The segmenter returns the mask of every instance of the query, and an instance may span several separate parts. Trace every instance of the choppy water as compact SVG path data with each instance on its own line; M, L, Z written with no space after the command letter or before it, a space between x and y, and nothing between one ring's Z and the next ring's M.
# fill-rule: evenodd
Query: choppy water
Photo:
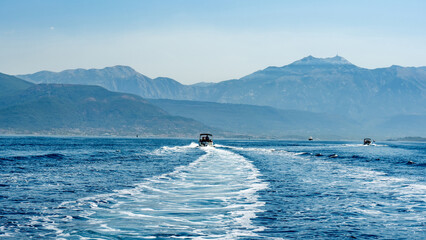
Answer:
M4 137L0 139L0 239L173 239L308 239L426 239L426 144L389 142L367 147L357 143L341 142L249 141L216 141L217 148L199 148L191 140L161 139Z

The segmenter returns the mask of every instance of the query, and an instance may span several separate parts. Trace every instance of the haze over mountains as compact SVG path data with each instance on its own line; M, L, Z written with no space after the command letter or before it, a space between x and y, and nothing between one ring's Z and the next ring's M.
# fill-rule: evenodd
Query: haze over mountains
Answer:
M101 135L105 134L120 135L163 136L195 136L201 131L210 131L213 129L194 120L182 117L173 116L136 95L112 92L98 86L59 84L42 84L36 85L8 75L0 74L0 133L49 134Z
M224 81L216 83L184 85L170 78L160 78L152 79L137 72L130 67L122 66L109 67L102 69L84 69L68 70L57 73L46 71L25 75L16 76L35 83L51 83L97 85L113 91L136 94L144 98L155 99L170 99L166 101L150 100L171 114L201 120L204 124L215 127L222 124L216 122L228 122L221 127L227 131L231 130L243 134L262 134L261 128L255 126L263 126L263 136L282 130L287 134L280 133L279 136L294 134L309 134L313 128L315 134L332 134L348 136L355 134L379 134L386 137L405 136L414 134L426 136L426 67L408 67L392 66L387 68L367 69L356 66L340 56L329 58L317 58L309 56L291 64L281 67L270 67L253 73L239 79ZM264 113L261 118L255 116L256 112ZM260 107L243 105L240 104L258 105ZM268 106L273 108L261 107Z
M209 126L231 132L266 138L270 137L287 138L298 138L306 140L308 136L321 136L322 138L333 139L336 135L347 136L355 136L360 137L361 125L350 119L336 115L295 110L284 110L266 106L261 106L241 104L234 104L180 100L156 99L147 99L153 104L163 109L171 114L195 119Z
M169 78L161 78L151 79L135 71L131 67L120 66L98 69L82 70L84 69L68 70L57 73L44 71L33 74L17 76L23 79L37 83L57 83L99 85L111 91L116 91L137 94L145 98L208 101L213 102L260 105L270 106L282 109L289 109L319 112L328 112L345 115L359 119L375 117L390 116L397 114L425 114L426 107L426 67L414 68L407 68L396 66L371 70L355 66L342 57L338 56L331 58L316 58L309 56L291 64L281 67L269 67L236 80L230 80L212 84L183 85Z

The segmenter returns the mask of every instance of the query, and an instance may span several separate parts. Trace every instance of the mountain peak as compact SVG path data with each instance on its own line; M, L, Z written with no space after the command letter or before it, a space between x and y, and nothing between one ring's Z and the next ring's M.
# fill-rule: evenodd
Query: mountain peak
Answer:
M120 65L115 65L117 66L107 67L106 67L102 69L92 69L98 72L103 72L120 76L130 76L139 75L139 73L132 68L128 66Z
M349 61L342 57L337 55L335 57L323 58L318 58L314 57L311 55L294 62L291 64L289 65L353 65L353 64L349 62Z
M135 71L134 69L128 66L122 65L115 65L117 66L105 67L104 70L111 69L126 71Z
M138 72L131 67L123 65L117 65L115 66L107 67L100 69L76 69L79 70L81 74L91 74L94 76L104 78L117 79L130 78L134 77L139 78L149 79L148 77ZM74 70L68 70L66 71L71 71L72 74Z

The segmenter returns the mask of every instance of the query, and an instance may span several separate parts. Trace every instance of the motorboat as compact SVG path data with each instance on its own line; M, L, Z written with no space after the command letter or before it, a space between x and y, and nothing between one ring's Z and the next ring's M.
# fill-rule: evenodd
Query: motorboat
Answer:
M201 135L200 133L199 140L199 146L202 147L209 147L207 146L213 147L213 145L212 134L206 133L202 133Z
M371 145L372 141L371 138L364 138L364 145Z
M308 138L309 141L313 141L313 137L312 136Z

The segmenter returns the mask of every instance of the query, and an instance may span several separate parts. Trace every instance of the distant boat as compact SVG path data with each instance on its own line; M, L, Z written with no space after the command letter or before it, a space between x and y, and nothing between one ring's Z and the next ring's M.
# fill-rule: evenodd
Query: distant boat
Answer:
M371 145L372 141L371 138L364 138L364 145Z
M311 141L313 140L313 137L311 135L308 140Z
M209 147L207 146L213 147L213 145L212 134L206 133L202 133L201 135L200 133L199 140L199 146L202 147Z

